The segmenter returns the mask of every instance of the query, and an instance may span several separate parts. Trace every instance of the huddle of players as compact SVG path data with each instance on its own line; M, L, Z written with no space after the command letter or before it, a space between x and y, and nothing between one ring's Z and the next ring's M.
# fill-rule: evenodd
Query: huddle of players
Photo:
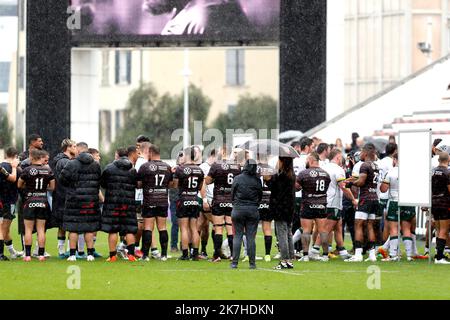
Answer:
M346 179L341 151L336 148L327 153L320 145L317 152L311 152L314 148L312 139L305 138L299 143L300 151L300 158L294 160L294 165L298 173L297 178L297 190L302 190L301 199L300 219L303 232L301 236L303 251L303 257L298 261L308 261L312 256L315 260L328 261L329 245L331 241L331 231L335 231L337 250L342 258L347 262L363 262L364 229L367 224L368 250L369 256L365 261L376 261L376 232L375 221L382 218L383 211L386 210L387 230L389 237L386 243L390 253L382 261L398 261L398 212L400 212L402 238L404 242L408 261L423 257L418 254L415 242L415 207L398 207L398 168L399 164L396 145L391 143L387 149L388 156L381 160L377 160L376 149L374 145L369 143L364 146L360 154L361 161L356 164L353 170L353 177ZM444 250L449 231L448 221L450 210L450 177L448 152L439 152L439 165L433 170L432 183L433 207L432 212L434 219L438 226L436 264L450 264L444 257ZM335 222L341 219L340 214L342 207L343 194L357 209L355 215L355 234L354 245L355 255L350 257L343 246L342 233L342 226ZM315 244L310 251L309 247L314 220L316 232L313 236ZM358 201L355 197L355 193L349 190L356 186L359 190ZM323 257L319 257L320 249L320 243L323 249ZM319 155L328 154L327 160Z

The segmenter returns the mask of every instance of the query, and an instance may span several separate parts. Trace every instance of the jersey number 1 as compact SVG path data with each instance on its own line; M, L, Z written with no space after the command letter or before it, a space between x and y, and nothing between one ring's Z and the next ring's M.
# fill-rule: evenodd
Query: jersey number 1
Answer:
M198 177L189 177L188 180L188 185L189 189L196 188L198 185Z
M325 180L316 180L316 191L325 191Z

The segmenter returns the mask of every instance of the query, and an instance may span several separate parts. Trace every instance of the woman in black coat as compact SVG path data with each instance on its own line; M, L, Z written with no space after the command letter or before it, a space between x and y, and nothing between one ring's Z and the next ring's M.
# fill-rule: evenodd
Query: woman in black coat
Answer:
M273 213L275 222L275 227L281 256L280 263L274 268L279 269L287 269L293 268L292 259L294 256L294 249L292 237L292 225L295 208L295 176L293 168L293 159L280 157L278 163L278 173L271 177L267 183L271 191L270 203L270 207Z
M247 240L247 248L249 259L250 269L256 269L255 259L256 251L255 241L259 220L259 214L258 210L262 197L262 185L260 180L257 176L257 163L253 160L247 160L242 173L234 178L232 186L232 194L233 208L231 216L235 233L233 241L233 255L233 260L231 264L231 268L237 268L241 249L242 238L245 232Z
M109 234L108 239L110 253L107 261L114 262L117 258L117 253L116 248L118 237L118 233L126 234L128 257L129 262L137 260L134 255L135 249L135 239L134 235L138 230L135 199L135 190L137 186L137 174L132 164L128 159L126 150L119 149L116 154L116 160L105 168L100 181L101 187L105 189L105 199L102 216L102 225L101 230Z

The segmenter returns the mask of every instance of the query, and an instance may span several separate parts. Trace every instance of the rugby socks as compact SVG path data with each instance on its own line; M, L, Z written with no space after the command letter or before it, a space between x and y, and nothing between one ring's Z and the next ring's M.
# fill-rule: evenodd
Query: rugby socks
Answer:
M413 232L411 235L413 250L413 254L414 256L418 256L419 254L417 247L416 236L415 232L414 234Z
M163 230L159 232L159 239L161 247L161 256L167 256L167 254L168 242L169 238L167 230Z
M4 246L5 242L4 240L0 240L0 256L3 256L4 254Z
M446 243L446 239L437 238L436 241L436 254L435 258L438 260L440 260L444 258L444 252Z
M25 255L28 257L32 256L31 255L31 247L33 246L29 245L25 245Z
M363 251L362 247L362 243L359 241L355 241L355 257L362 258L362 251Z
M309 233L304 233L301 235L301 239L303 248L303 254L304 256L308 256L309 252L309 247L311 238L311 234Z
M70 256L75 256L76 254L76 249L70 249L69 252L70 252Z
M265 253L266 255L270 255L272 245L273 237L271 236L264 236L265 248Z
M214 236L214 258L216 258L220 257L220 254L223 237L222 234L217 234L217 232Z
M199 253L199 249L197 248L193 248L193 252L192 257L194 258L198 257Z
M234 236L232 235L227 235L228 243L228 245L230 249L230 255L233 256L233 240Z
M117 251L110 251L109 256L111 258L117 255Z
M413 251L413 239L409 237L403 237L403 240L405 247L407 257L412 257L414 252Z
M206 238L205 240L201 240L201 253L205 255L207 255L207 247L208 241Z
M182 249L182 256L185 258L189 256L189 249Z
M294 234L293 237L293 243L295 244L301 239L301 235L302 233L300 229L297 229Z
M144 257L148 257L152 239L152 231L148 230L144 230L142 236L142 247L143 255Z
M14 254L15 252L14 246L13 245L13 241L11 240L6 241L5 239L4 244L8 250L10 254ZM0 249L2 254L4 252L3 249ZM2 248L4 247L2 246L1 246Z
M134 256L135 254L135 244L133 244L135 243L131 244L127 246L128 254L129 255L130 255Z
M95 251L95 249L93 248L88 248L87 250L88 256L93 256Z
M84 235L85 234L81 234L78 238L78 251L79 255L84 255L85 242Z
M58 237L58 253L61 255L65 253L65 249L64 248L65 244L65 240L66 240L65 236L61 236L63 237Z
M390 241L390 237L388 237L388 238L384 244L382 245L383 249L388 250L389 250Z
M376 260L375 246L375 242L373 242L369 241L368 244L369 254L369 258L373 260ZM398 239L397 240L398 242Z
M39 257L40 256L44 256L45 252L45 248L41 247L39 247L38 252Z
M389 253L390 257L394 257L397 256L398 252L397 250L398 250L399 241L398 236L392 236L391 238L390 236L389 247Z

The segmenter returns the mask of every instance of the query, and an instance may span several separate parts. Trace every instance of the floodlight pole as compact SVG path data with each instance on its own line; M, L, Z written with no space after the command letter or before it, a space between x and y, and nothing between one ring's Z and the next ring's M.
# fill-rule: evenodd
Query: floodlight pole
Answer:
M189 68L189 49L186 48L184 51L184 67L183 71L184 83L184 109L183 142L183 148L185 149L190 145L189 132L189 78L191 74L191 72Z

